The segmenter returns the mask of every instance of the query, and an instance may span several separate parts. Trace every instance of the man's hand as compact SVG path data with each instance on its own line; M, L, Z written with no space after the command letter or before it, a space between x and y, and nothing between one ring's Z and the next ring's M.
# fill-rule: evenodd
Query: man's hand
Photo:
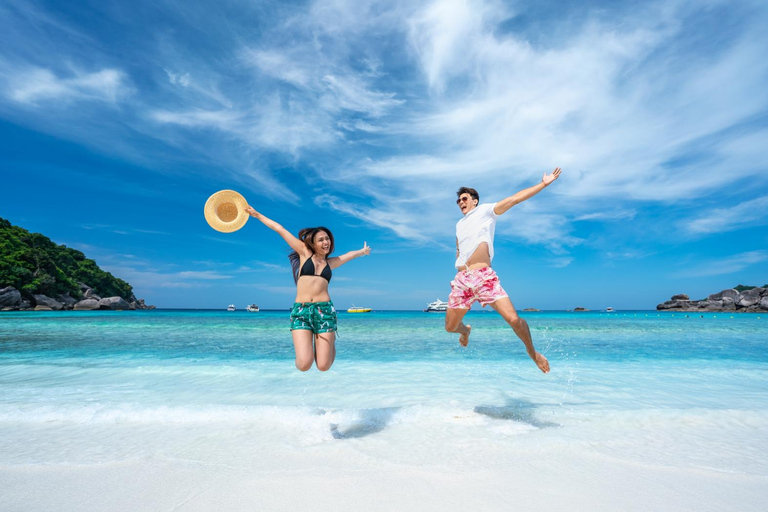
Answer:
M544 174L542 178L542 183L546 186L553 182L554 181L559 177L561 173L561 169L558 167L554 169L553 173L549 174L549 175L545 173Z
M364 246L360 251L362 256L370 255L370 252L371 250L369 246L367 246L367 242L364 242Z

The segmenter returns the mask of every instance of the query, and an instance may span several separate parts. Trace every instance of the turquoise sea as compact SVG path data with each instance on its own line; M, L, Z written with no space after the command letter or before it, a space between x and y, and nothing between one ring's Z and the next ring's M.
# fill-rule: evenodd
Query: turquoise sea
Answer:
M588 456L626 463L768 478L768 315L658 313L649 311L525 313L537 348L548 357L553 371L544 376L526 356L523 345L496 313L473 310L466 318L473 327L469 348L460 348L456 336L443 332L443 314L407 312L340 313L336 363L329 372L296 371L286 311L246 312L157 310L129 312L9 312L0 315L0 468L99 465L136 460L182 460L201 465L264 471L309 453L332 459L344 443L344 464L405 465L411 468L501 469L529 453L572 454L576 460Z

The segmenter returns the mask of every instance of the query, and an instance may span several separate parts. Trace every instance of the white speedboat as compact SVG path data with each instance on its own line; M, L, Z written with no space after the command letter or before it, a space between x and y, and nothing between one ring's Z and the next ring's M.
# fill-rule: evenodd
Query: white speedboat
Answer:
M427 307L423 312L443 312L447 311L448 307L448 302L442 301L438 298L436 301L429 303Z
M255 304L252 304L245 307L248 312L258 312L260 311L259 306Z
M612 307L607 307L606 310L606 312L614 312L614 308Z
M235 305L231 304L227 307L227 311L236 311L236 309Z

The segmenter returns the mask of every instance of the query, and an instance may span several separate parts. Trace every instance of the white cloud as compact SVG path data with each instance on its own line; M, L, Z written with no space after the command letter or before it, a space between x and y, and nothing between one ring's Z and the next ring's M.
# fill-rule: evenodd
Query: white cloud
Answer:
M633 219L636 215L636 210L632 209L630 210L619 210L596 212L579 215L572 220L576 221L604 221L627 220Z
M308 87L313 81L313 70L305 68L300 61L300 55L294 56L287 52L283 52L276 50L247 49L244 53L244 58L259 68L261 72L276 79L281 80L299 87Z
M373 207L361 207L330 195L320 195L315 198L315 202L318 206L325 207L382 228L391 231L404 238L415 241L422 242L428 242L431 240L419 231L409 226L413 221L411 216L415 213L411 211L403 211L399 213L383 211Z
M732 207L714 209L684 223L684 228L693 234L709 234L730 231L747 227L768 224L768 218L766 214L768 210L768 196L763 196L752 200L744 202Z
M557 268L565 268L573 262L574 258L570 257L562 257L554 259L550 259L550 266Z
M7 95L16 102L27 104L33 104L43 101L63 101L86 100L101 101L113 103L131 92L125 76L121 71L113 69L106 69L92 73L73 73L72 77L62 78L57 76L49 69L36 67L27 69L18 69L13 72L13 76L9 79Z
M149 116L154 120L160 123L174 124L187 127L196 128L215 128L224 131L232 132L238 130L240 120L237 113L230 111L213 111L199 110L183 112L172 112L161 110L157 110L149 113Z
M323 77L322 81L336 96L338 100L338 104L340 108L354 111L377 117L384 115L392 108L405 103L401 100L394 99L395 93L386 93L368 90L365 84L359 78L327 75Z
M174 274L184 279L214 280L230 279L234 276L224 274L214 271L184 271Z
M166 68L166 72L169 78L169 82L172 84L177 84L183 87L188 87L190 84L191 77L188 72L181 75L172 72L167 69Z
M768 260L768 251L762 250L757 250L742 253L716 261L705 262L683 272L677 275L690 276L707 276L729 274L741 271L750 266Z

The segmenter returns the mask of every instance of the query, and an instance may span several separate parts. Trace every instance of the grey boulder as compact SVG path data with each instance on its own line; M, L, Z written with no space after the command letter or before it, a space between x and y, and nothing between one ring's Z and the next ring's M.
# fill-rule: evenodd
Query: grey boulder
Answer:
M71 308L79 301L68 294L59 294L56 298L59 302L63 303L67 308Z
M756 289L747 290L741 293L739 297L736 301L736 305L743 307L749 307L754 305L760 302L762 288L754 288Z
M11 308L19 306L21 303L21 295L19 291L14 288L9 286L4 288L0 289L0 307L7 307Z
M119 310L127 310L131 309L129 303L125 301L122 297L116 296L104 298L99 301L99 305L100 309Z
M60 302L44 295L33 295L33 297L36 307L49 308L52 310L59 310L63 309L64 305Z
M101 297L94 292L93 289L89 288L84 292L83 297L86 299L90 299L101 300Z
M671 300L676 301L680 300L685 301L691 300L687 294L677 294L673 296L672 295Z
M99 309L99 301L94 299L85 299L76 303L73 308L75 310L92 310Z

